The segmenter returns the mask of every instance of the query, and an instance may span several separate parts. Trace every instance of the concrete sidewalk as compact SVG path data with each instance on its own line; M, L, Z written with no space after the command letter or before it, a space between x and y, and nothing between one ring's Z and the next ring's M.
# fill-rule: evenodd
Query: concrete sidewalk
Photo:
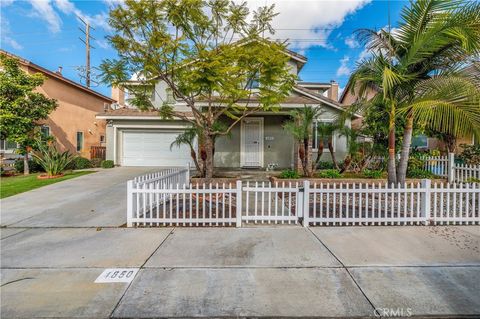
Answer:
M173 228L151 229L100 228L1 228L1 318L39 317L82 318L237 317L374 317L376 313L390 309L417 316L480 316L480 226L442 227L407 226L387 227L351 227L305 228L294 226L277 227L229 228ZM104 268L136 267L141 269L131 283L93 283Z

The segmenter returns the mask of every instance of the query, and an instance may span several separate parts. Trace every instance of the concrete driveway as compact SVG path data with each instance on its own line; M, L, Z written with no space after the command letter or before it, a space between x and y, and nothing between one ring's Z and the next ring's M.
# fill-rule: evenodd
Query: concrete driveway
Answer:
M122 228L125 221L126 180L155 169L145 168L115 168L84 176L1 200L0 256L1 272L1 298L0 318L128 318L205 317L380 317L430 316L435 317L480 317L480 226L311 227L291 226L263 226L238 228ZM96 278L107 268L139 268L138 272L130 283L95 283Z
M54 184L6 198L1 200L1 226L30 227L96 227L119 226L126 223L126 181L134 177L145 173L159 170L159 168L139 167L118 167L111 169L99 170L98 172Z

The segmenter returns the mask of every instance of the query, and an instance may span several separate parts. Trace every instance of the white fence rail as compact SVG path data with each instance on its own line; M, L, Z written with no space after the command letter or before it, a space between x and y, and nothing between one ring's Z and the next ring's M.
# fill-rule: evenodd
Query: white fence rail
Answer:
M409 183L402 186L390 187L384 184L314 184L310 188L307 181L305 188L308 192L308 205L304 206L306 217L303 224L310 225L385 225L442 224L446 223L461 224L480 224L480 190L476 184L434 184L432 188L430 180L424 180L420 183Z
M435 175L441 177L448 178L449 171L450 167L449 162L449 157L447 156L428 156L421 158L424 163L424 165L423 169L430 172Z
M455 182L469 183L470 182L478 182L480 179L480 165L454 164L453 169L453 177L452 177Z
M269 182L257 182L253 183L247 182L242 189L245 203L242 212L242 220L247 223L265 223L296 224L303 211L300 189L300 183L277 183L273 184Z
M279 224L296 224L303 220L303 226L316 225L322 226L335 225L400 225L437 224L480 224L480 184L470 183L446 184L440 183L431 184L430 180L393 187L384 184L336 183L317 183L311 184L309 180L302 183L254 183L237 181L233 183L192 185L185 183L188 174L181 168L167 173L139 178L128 182L127 213L127 225L144 227L161 226L233 226L240 227L242 223ZM180 182L176 184L169 183L174 180Z

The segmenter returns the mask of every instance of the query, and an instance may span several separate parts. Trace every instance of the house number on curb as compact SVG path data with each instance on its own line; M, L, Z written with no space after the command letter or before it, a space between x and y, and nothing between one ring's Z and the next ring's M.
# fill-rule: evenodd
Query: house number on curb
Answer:
M94 283L116 283L120 282L127 283L131 282L137 273L139 269L137 268L113 268L109 269L105 269L99 277L98 276Z

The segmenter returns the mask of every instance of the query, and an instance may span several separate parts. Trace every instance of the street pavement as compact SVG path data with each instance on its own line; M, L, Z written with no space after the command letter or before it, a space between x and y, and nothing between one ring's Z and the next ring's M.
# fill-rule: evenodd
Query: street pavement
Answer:
M124 194L128 178L152 170L148 168L116 168L84 176L1 200L0 258L1 270L1 318L132 318L207 317L374 317L382 316L480 317L480 226L366 226L346 227L256 226L237 228L125 228ZM140 268L131 282L94 283L106 268Z

